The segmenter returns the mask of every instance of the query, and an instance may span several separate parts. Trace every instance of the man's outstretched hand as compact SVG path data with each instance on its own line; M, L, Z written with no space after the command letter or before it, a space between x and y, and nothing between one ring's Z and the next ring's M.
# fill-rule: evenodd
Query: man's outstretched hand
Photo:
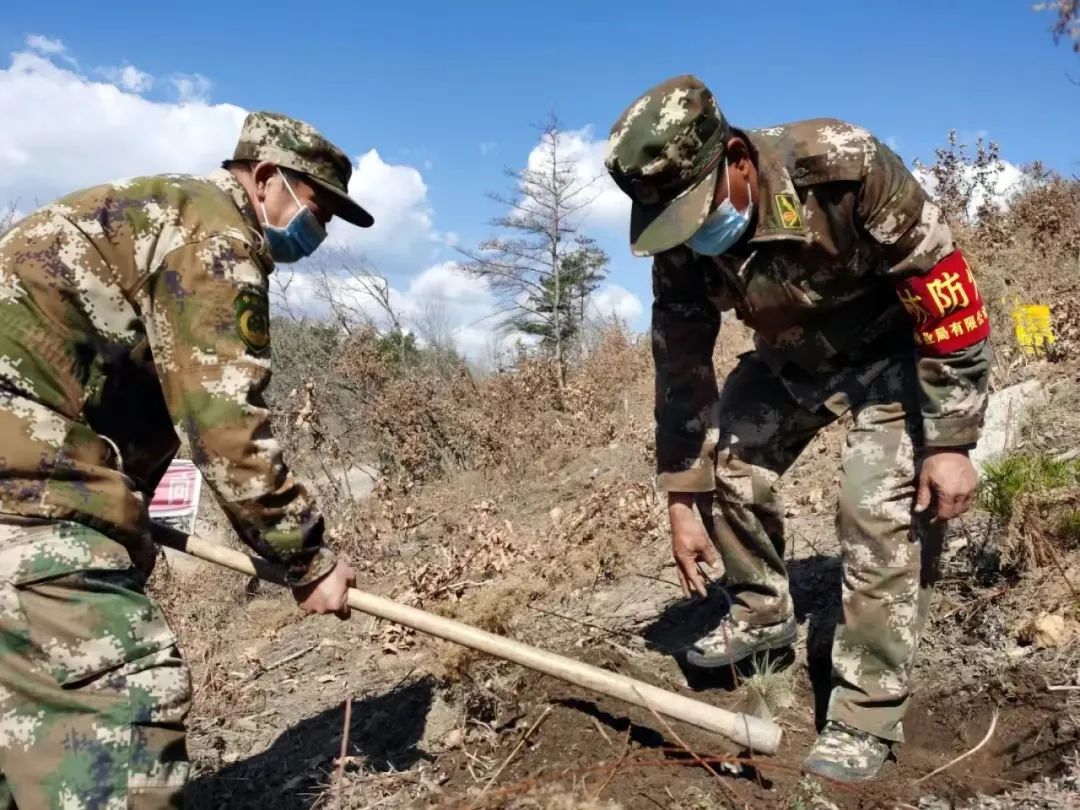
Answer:
M978 482L978 476L966 452L943 449L931 451L923 463L919 479L915 513L923 513L934 501L935 505L934 522L940 522L962 515L970 508Z
M672 536L672 550L681 586L685 595L689 597L692 590L703 597L707 596L706 584L698 565L701 561L712 567L719 561L717 552L694 508L695 493L669 493L668 513Z
M355 585L355 572L344 560L338 559L334 568L326 575L312 584L292 588L293 595L301 609L312 614L334 614L343 619L350 617L350 609L347 603L347 590Z

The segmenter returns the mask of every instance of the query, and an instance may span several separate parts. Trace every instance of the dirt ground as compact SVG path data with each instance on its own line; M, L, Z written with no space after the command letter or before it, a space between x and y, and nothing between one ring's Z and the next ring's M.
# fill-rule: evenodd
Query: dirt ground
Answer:
M682 660L679 650L718 620L723 600L685 600L676 585L660 503L650 484L651 395L644 382L617 440L605 447L537 454L535 475L511 482L480 473L460 476L410 497L412 515L433 516L411 529L384 532L358 564L360 587L487 627L715 705L773 716L785 733L777 756L759 755L682 723L665 723L643 710L356 615L350 621L302 617L282 592L224 572L159 569L154 582L192 666L196 688L189 746L195 765L188 796L193 808L432 807L663 808L1080 807L1080 640L1034 643L1018 628L1035 613L1075 615L1080 554L1064 555L1060 566L1004 579L980 570L993 528L975 514L952 525L931 622L921 646L904 744L879 780L856 788L802 776L799 766L815 736L828 692L830 635L839 614L840 570L833 521L837 460L844 424L822 433L785 479L791 579L801 635L792 655L735 671L696 671ZM977 748L938 775L924 777Z

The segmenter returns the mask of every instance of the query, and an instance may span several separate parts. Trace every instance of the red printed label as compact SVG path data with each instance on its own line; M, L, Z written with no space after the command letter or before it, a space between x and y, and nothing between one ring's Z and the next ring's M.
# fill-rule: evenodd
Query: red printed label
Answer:
M901 301L913 322L916 341L923 355L941 356L978 343L989 335L989 318L972 274L961 252L956 250L940 262L926 275L907 278L897 283L897 290Z

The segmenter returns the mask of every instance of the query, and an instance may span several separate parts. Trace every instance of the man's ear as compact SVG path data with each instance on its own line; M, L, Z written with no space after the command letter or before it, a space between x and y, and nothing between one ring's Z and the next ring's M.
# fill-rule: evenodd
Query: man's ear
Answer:
M728 163L730 167L737 167L741 170L748 168L743 165L743 161L749 161L751 158L749 149L745 141L740 136L732 136L729 140L726 147Z
M278 174L276 164L268 161L261 161L253 166L252 173L255 188L260 200L265 199L267 191L267 186L270 180Z

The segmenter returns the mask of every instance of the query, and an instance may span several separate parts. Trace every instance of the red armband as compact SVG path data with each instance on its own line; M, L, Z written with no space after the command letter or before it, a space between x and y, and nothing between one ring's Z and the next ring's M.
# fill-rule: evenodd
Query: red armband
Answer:
M915 331L915 338L922 354L932 356L942 356L978 343L989 335L990 328L988 315L972 274L960 250L955 250L936 265L925 275L908 277L897 282L897 291L902 303L912 320Z

